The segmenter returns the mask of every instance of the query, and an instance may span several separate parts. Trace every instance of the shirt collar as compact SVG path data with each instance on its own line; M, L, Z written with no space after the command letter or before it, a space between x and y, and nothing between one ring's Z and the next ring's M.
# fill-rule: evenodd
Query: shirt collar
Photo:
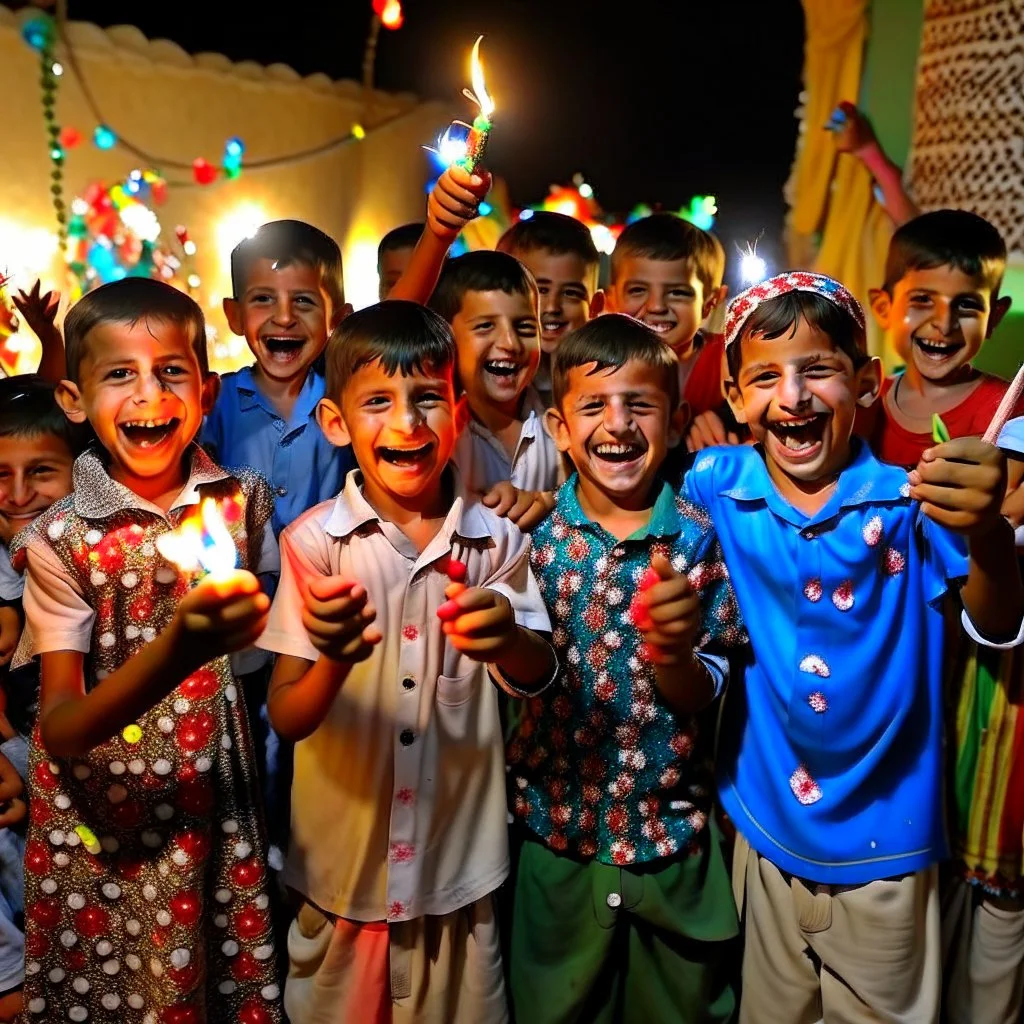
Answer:
M324 527L325 533L340 539L348 536L359 527L369 522L381 522L381 517L365 498L362 489L363 478L360 470L354 468L347 475L344 487L336 498ZM490 537L493 532L479 501L470 499L461 478L453 464L449 464L448 471L452 474L455 497L451 508L439 533L448 541L455 535L467 540L475 540Z
M662 481L647 525L634 532L627 540L637 540L658 539L676 536L681 532L681 518L673 490L667 482ZM578 474L574 472L558 490L556 496L556 510L568 527L585 527L601 529L600 525L589 518L580 505L577 492Z
M235 384L239 397L239 407L241 411L248 411L254 408L261 408L273 417L280 419L280 415L259 388L253 375L252 365L239 370L235 376ZM325 395L325 380L312 369L310 369L293 408L291 421L295 423L307 421L315 415L316 406Z
M104 519L124 510L135 509L149 510L166 520L166 513L157 506L142 498L120 483L111 478L99 451L92 446L76 459L73 468L74 510L85 519ZM171 509L199 503L198 489L202 486L229 478L230 474L214 462L198 444L192 443L187 453L190 463L189 477L172 504Z
M851 441L853 458L838 478L836 490L822 509L812 517L807 517L788 503L777 490L769 475L761 447L746 448L737 473L729 485L718 493L737 501L764 501L777 516L799 527L811 522L827 521L842 509L881 503L903 503L909 500L909 486L905 469L880 463L861 439L854 437Z

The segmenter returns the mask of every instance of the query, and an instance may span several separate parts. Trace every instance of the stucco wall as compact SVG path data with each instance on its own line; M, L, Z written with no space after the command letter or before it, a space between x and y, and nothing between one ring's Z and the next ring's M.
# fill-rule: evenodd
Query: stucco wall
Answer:
M359 306L376 299L375 247L380 235L397 224L422 217L428 169L420 146L434 139L453 113L440 103L419 104L414 96L374 93L367 113L361 87L352 81L333 82L322 74L303 78L285 65L234 64L218 54L190 55L168 40L149 40L129 25L104 30L87 23L71 23L66 34L103 115L117 134L155 156L188 164L199 155L218 165L227 137L243 138L250 161L298 151L346 134L356 120L367 126L367 137L313 158L266 170L245 170L239 179L200 187L192 183L190 169L179 170L151 161L173 183L157 212L166 231L185 223L197 246L197 271L203 281L196 295L224 344L229 338L219 307L228 284L227 256L231 240L223 225L262 214L264 220L290 216L311 222L337 239L344 250L348 298ZM62 287L62 258L47 245L47 233L55 228L49 189L50 166L40 100L38 55L21 39L20 26L30 12L0 7L0 96L4 96L2 144L0 148L0 265L21 284L40 271L46 285ZM67 202L94 180L116 181L145 162L118 147L102 152L91 142L95 122L66 54L58 47L56 55L66 68L59 85L57 112L61 124L79 129L84 140L67 154L65 177ZM236 345L228 364L243 358ZM373 125L393 121L375 131Z

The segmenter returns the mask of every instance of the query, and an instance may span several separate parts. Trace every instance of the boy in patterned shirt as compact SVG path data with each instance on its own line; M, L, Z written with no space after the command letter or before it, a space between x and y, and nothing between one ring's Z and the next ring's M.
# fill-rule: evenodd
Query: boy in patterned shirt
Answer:
M728 955L738 927L728 877L711 811L710 775L697 715L715 700L727 677L727 662L709 651L744 640L724 565L708 516L678 498L658 476L661 463L683 429L677 356L653 331L629 317L612 314L592 321L563 340L553 358L554 407L547 412L548 429L578 470L557 492L554 513L535 531L532 564L552 619L562 675L551 691L530 700L508 749L516 817L527 828L516 879L511 965L513 1001L518 1019L534 1021L617 1021L627 1019L728 1021L735 1010Z

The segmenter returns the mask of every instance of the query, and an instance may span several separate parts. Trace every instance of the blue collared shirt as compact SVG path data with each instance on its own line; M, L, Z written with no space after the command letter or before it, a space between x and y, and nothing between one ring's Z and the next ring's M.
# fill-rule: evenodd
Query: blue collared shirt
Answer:
M534 531L531 563L550 615L561 670L553 688L525 702L517 731L508 748L515 814L552 849L609 864L643 863L681 852L705 828L711 804L710 743L699 734L696 716L676 715L663 700L630 606L655 552L668 556L677 572L686 572L701 601L701 630L696 645L719 693L727 676L728 662L712 653L745 642L722 555L706 512L678 499L664 484L645 528L620 541L587 517L578 500L576 474L557 491L554 512Z
M287 423L257 387L250 366L238 371L222 375L220 395L202 430L201 439L216 461L231 470L250 466L267 478L275 498L273 525L275 535L309 508L338 495L348 471L356 467L350 447L336 448L323 435L315 418L316 405L326 392L323 376L310 371Z
M924 868L947 857L942 798L942 691L944 628L942 600L952 584L967 575L966 545L925 517L911 498L905 470L879 463L865 445L855 442L854 456L825 507L810 518L792 507L774 487L759 449L743 446L708 450L696 458L683 483L683 495L711 512L750 639L750 656L725 697L717 765L722 803L752 847L787 872L825 884L858 884Z

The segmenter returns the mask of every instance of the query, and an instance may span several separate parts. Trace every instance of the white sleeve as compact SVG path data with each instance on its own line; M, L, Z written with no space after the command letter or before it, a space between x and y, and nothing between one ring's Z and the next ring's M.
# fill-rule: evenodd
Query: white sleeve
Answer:
M27 625L33 639L31 653L35 655L59 651L90 652L95 613L85 600L74 580L52 552L41 545L30 543L26 550L27 558L26 584L23 599L23 607Z

